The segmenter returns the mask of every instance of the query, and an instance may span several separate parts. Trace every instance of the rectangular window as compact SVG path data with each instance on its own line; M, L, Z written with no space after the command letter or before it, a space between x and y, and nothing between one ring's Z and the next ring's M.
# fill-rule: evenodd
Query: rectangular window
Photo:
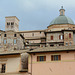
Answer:
M69 33L69 38L71 38L71 33Z
M61 55L51 55L51 61L56 61L61 60Z
M37 56L37 61L46 61L46 56Z
M6 68L6 64L2 64L1 73L5 73Z
M63 39L63 35L59 35L59 39L62 40Z
M51 40L53 40L53 36L51 36Z
M14 44L18 43L17 42L16 38L15 40L14 38Z
M6 44L6 38L4 41L4 44Z
M68 43L66 41L66 46L68 46Z

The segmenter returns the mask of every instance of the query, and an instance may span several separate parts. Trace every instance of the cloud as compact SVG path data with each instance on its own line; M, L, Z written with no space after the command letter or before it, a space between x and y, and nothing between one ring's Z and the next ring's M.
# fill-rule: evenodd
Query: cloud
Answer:
M20 20L20 27L21 29L19 30L26 30L24 29L28 30L30 29L33 30L33 28L38 29L42 29L40 28L44 29L47 27L50 22L51 21L56 17L59 15L59 10L63 4L64 8L65 10L66 8L66 12L68 16L74 19L74 15L75 3L74 5L75 1L73 0L0 0L0 25L4 25L5 24L5 20L3 20L5 19L1 20L1 16L3 16L3 18L6 16L17 16ZM31 26L33 26L32 29L31 28Z

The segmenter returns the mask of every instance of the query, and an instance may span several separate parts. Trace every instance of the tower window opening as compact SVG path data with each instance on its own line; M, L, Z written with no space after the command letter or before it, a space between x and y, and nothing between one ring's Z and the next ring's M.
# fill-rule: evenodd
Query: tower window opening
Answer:
M4 34L4 38L5 37L8 35Z
M11 22L11 25L14 25L14 22Z
M10 25L10 22L7 22L7 25Z

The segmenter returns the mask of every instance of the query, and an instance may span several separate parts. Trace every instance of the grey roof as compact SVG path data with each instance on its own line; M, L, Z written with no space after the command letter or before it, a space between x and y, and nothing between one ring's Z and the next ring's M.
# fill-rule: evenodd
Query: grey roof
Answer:
M44 47L32 50L27 53L33 53L46 52L50 52L63 51L73 51L71 50L75 51L75 45L71 46L64 46L52 47Z
M50 25L57 24L74 24L74 23L71 18L65 16L65 15L61 15L59 16L53 20L51 21Z
M11 51L0 51L0 55L7 55L18 54L24 53L28 51L29 50L15 50Z

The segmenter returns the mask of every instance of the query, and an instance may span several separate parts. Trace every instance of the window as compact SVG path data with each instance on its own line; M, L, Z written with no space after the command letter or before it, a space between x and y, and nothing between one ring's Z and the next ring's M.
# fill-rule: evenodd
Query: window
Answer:
M53 40L53 36L51 36L51 40Z
M62 40L64 36L63 35L59 35L59 39Z
M68 39L68 33L66 33L65 36L66 39Z
M14 22L11 22L11 25L14 25Z
M46 56L37 56L37 61L46 61Z
M71 46L72 43L70 41L69 45Z
M2 64L1 73L5 73L6 65L7 64Z
M61 55L51 55L51 61L56 61L61 60Z
M16 38L15 40L14 38L14 44L18 43L17 42Z
M14 34L14 37L16 37L16 34Z
M6 44L6 38L4 41L4 44Z
M66 46L68 46L68 43L66 41Z
M6 37L6 34L4 34L4 37Z
M8 22L7 25L10 25L10 22Z
M71 38L71 33L69 33L69 38Z
M32 36L34 36L34 33L32 33Z

